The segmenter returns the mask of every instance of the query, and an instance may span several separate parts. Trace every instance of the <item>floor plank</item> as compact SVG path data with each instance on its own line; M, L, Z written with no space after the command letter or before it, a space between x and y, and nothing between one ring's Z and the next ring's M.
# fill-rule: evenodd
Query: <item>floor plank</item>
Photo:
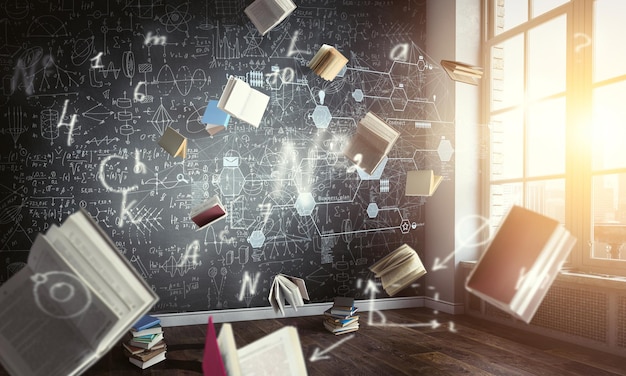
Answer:
M463 315L450 315L424 308L415 308L378 312L360 312L360 330L336 337L324 329L322 316L283 318L232 323L237 346L241 347L287 325L297 327L309 375L420 375L439 376L462 375L500 375L523 376L536 375L605 376L626 375L626 356L620 357ZM202 376L201 362L207 325L164 327L164 336L168 347L167 360L143 371L129 363L119 343L84 375L90 376L127 376L139 374L154 376ZM312 362L310 358L315 350L323 351L333 346L332 350L324 354L329 357ZM7 376L6 372L0 367L0 376ZM217 323L215 329L219 332L222 324Z

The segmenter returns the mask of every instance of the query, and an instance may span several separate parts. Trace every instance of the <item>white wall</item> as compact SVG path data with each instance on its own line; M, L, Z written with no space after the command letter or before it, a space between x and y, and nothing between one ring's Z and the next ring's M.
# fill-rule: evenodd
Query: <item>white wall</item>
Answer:
M461 313L464 295L463 274L458 262L477 258L478 253L477 240L471 238L481 224L478 214L481 206L480 197L480 162L479 158L481 125L480 124L480 87L445 80L446 89L452 98L452 105L441 114L442 118L453 121L455 137L454 173L449 181L444 181L434 195L427 200L426 207L425 249L426 253L425 265L433 267L436 258L442 261L454 252L454 256L445 264L448 268L431 271L426 275L426 285L432 287L426 291L426 295L444 302L455 312ZM482 65L482 56L480 52L481 33L481 0L427 0L427 35L426 50L429 56L437 62L443 59L461 61L471 64ZM459 236L455 235L458 230Z

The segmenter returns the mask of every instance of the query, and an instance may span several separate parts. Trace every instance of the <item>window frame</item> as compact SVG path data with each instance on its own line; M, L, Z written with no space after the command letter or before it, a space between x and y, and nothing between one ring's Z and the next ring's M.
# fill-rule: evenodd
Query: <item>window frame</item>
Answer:
M528 176L526 140L524 140L524 169L522 178L508 179L494 179L491 175L491 142L489 129L483 135L490 150L489 157L483 160L484 179L483 184L482 210L485 218L491 219L492 225L497 225L491 217L491 186L495 183L521 183L524 193L529 182L561 177L565 179L565 201L564 226L578 239L564 267L584 272L626 276L626 260L592 258L593 236L593 176L621 172L626 172L626 168L598 171L592 171L592 155L591 144L586 141L591 139L592 95L594 88L619 81L626 81L626 76L593 83L593 45L580 48L580 32L593 40L593 12L595 0L571 0L533 18L532 13L533 0L528 0L528 14L526 22L500 32L496 30L496 9L498 0L484 0L483 4L484 16L483 63L485 74L481 84L483 89L482 108L484 123L488 125L493 117L519 107L523 112L524 139L526 135L528 110L532 103L528 97L528 70L529 32L536 27L564 15L566 19L566 80L564 97L566 102L565 125L565 174L535 177ZM521 34L524 39L524 98L521 104L492 110L492 83L491 76L493 47L500 45L507 40ZM560 96L561 94L540 98L540 101ZM527 206L525 193L521 204Z

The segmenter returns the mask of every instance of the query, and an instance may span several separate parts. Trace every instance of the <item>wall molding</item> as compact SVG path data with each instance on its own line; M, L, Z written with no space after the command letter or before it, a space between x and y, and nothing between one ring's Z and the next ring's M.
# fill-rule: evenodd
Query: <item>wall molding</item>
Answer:
M285 316L277 315L274 311L272 307L261 307L245 308L222 310L189 312L165 314L155 314L156 317L160 318L162 326L167 327L189 325L203 325L207 324L209 316L213 316L214 323L258 320L267 319L279 319L292 317L313 316L320 315L333 304L330 302L324 303L316 303L306 304L302 307L298 307L297 311L286 305ZM426 307L436 309L446 313L452 313L458 308L457 304L440 301L430 301L424 296L416 297L400 297L396 298L356 300L355 304L361 312L389 310L393 309Z

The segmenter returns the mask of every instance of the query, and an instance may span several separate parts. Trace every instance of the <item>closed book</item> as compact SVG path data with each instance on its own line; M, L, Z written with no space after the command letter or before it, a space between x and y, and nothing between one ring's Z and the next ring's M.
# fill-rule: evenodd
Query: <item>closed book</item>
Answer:
M328 317L325 319L328 324L331 325L336 328L341 328L345 327L358 323L358 316L357 316L350 319L340 320L336 320Z
M154 336L149 342L141 338L143 337L135 337L129 341L129 344L136 347L142 347L140 348L150 349L163 339L163 333L161 333L154 335Z
M330 317L337 319L348 319L353 316L354 312L355 313L359 310L356 307L353 314L334 314L331 311L332 308L328 308L324 313L325 316Z
M161 326L157 324L156 326L137 331L137 330L131 328L130 333L133 337L139 337L161 333L163 332L163 330Z
M324 324L325 328L329 331L336 335L345 334L350 332L357 331L359 328L359 324L357 323L354 325L349 326L341 328L336 328L329 324L325 321Z
M162 348L148 350L138 354L128 354L128 358L132 358L145 362L153 358L162 353L166 353L166 348L164 347L160 347Z
M127 356L139 354L149 351L151 351L166 348L166 343L162 340L156 344L149 349L148 349L141 347L134 346L129 343L131 341L123 342L122 344L124 351L125 352Z
M160 319L157 317L149 315L145 315L139 319L132 327L131 330L135 330L138 331L146 329L160 324Z
M166 359L166 354L167 353L163 352L158 355L145 362L143 362L140 360L130 357L128 358L130 363L131 363L142 369L145 369L154 365Z

